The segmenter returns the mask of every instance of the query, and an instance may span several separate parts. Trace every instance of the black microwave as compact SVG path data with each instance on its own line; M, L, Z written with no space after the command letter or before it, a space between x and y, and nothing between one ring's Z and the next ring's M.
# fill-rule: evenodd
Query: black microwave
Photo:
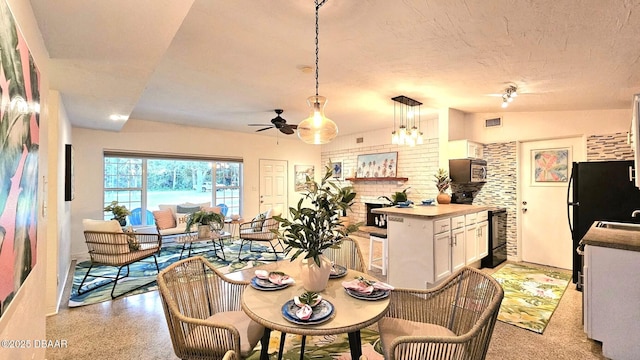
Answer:
M451 159L449 162L449 171L452 182L457 183L482 183L486 182L487 174L486 168L487 164L486 160L474 159Z

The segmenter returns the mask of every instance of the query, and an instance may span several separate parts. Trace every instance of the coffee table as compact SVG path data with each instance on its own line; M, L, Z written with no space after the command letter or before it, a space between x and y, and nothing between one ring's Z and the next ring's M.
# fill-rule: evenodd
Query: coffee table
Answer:
M285 319L281 309L284 304L295 296L301 294L305 291L300 280L298 261L284 260L225 275L235 280L248 281L252 278L256 269L262 269L270 271L281 271L293 277L297 282L281 290L271 291L262 291L249 286L243 292L241 305L244 312L252 319L265 327L265 333L262 337L268 341L271 330L277 330L282 332L303 335L327 335L348 333L351 355L352 359L358 359L362 353L361 345L360 330L376 322L385 315L389 305L389 298L373 301L361 300L351 297L344 289L341 284L343 280L350 280L358 276L362 276L368 279L376 280L373 276L349 269L344 277L336 279L330 279L326 289L320 293L324 300L328 300L334 307L334 313L329 320L316 325L296 324ZM267 349L262 349L260 359L268 359ZM282 347L278 355L282 356Z
M216 257L222 260L227 261L224 252L224 240L231 239L231 233L223 231L220 232L212 231L210 238L199 238L197 232L191 232L177 237L176 241L182 244L180 259L182 259L183 253L188 250L188 257L191 257L193 251L194 255L196 250L202 250L202 252L213 250ZM222 255L222 258L218 253L218 249ZM195 249L194 245L198 245ZM211 241L211 244L207 243Z

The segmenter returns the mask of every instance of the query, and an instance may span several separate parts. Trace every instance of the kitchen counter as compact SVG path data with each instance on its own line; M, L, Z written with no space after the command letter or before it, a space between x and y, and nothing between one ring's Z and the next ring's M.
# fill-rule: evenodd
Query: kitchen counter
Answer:
M414 205L408 208L390 207L377 208L370 210L374 213L390 215L395 215L413 217L424 217L432 219L462 215L493 209L495 207L486 206L459 204L439 204L427 206L419 205Z
M594 222L581 241L582 244L624 250L640 252L640 231L604 228L596 227L598 221Z

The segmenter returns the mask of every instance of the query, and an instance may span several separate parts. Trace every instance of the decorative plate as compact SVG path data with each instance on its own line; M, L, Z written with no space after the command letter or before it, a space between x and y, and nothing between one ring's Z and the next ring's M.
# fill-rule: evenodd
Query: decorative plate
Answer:
M411 205L401 205L399 204L394 207L401 208L409 208L413 206Z
M355 290L345 288L345 290L347 294L355 298L362 300L368 300L373 301L383 299L389 296L390 292L390 290L386 290L374 289L372 293L371 294L367 294L359 292Z
M279 290L287 287L290 284L282 284L280 285L272 283L269 280L265 279L261 279L257 277L253 277L251 280L250 285L254 288L258 290L270 291L273 290Z
M307 320L301 320L296 316L296 312L299 308L295 303L293 298L285 303L282 307L282 314L285 319L293 323L300 324L319 324L324 322L330 319L334 312L334 306L329 301L322 299L319 304L313 307L313 312L311 317Z
M347 269L346 267L339 265L334 265L335 273L331 273L330 275L330 279L340 278L346 275L348 270Z

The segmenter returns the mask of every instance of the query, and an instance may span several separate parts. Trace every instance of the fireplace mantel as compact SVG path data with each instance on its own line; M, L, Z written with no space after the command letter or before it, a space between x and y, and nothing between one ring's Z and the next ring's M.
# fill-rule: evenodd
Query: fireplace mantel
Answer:
M353 182L368 181L406 181L409 179L405 177L350 177L352 178L348 178L344 179Z

